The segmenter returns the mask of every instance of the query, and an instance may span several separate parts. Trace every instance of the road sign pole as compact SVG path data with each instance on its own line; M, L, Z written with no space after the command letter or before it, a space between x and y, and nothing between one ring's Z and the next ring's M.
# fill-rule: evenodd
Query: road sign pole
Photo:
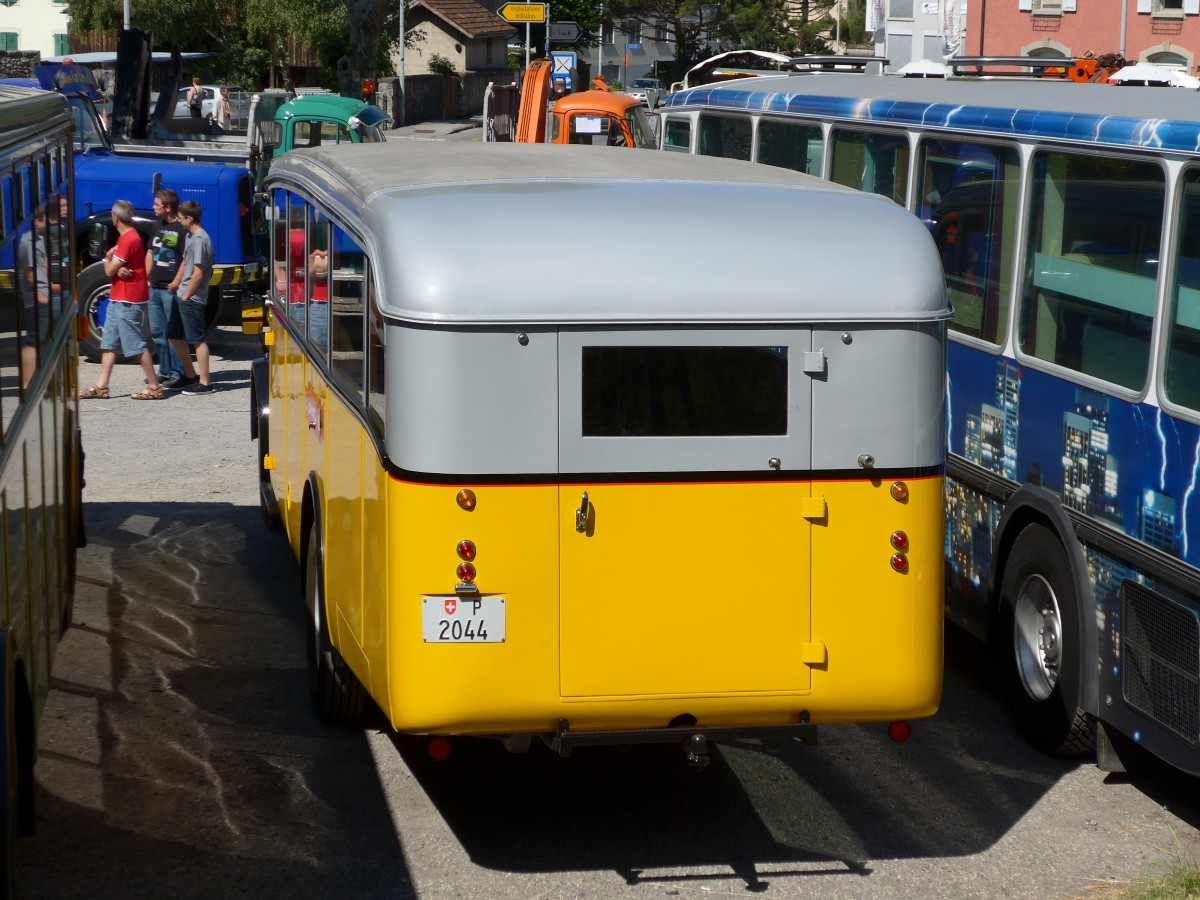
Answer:
M526 20L525 27L525 70L528 71L530 64L530 42L531 38L530 33L531 23Z
M544 20L545 35L544 58L548 63L551 60L550 53L550 26L551 20L550 9L550 5L547 1L545 9L546 13Z

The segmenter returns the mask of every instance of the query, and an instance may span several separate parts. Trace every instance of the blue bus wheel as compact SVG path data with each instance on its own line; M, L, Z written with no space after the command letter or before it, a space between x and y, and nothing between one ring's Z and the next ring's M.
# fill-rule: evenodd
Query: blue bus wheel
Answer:
M1092 751L1095 745L1094 723L1082 707L1082 643L1079 602L1067 556L1053 531L1041 525L1029 525L1017 536L1004 571L997 647L1016 724L1027 740L1041 751L1053 755L1074 755Z

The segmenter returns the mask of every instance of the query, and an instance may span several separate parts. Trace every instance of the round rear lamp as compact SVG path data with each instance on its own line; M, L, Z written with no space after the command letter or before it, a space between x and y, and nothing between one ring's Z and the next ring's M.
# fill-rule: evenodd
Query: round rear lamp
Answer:
M908 740L912 731L911 726L906 720L898 720L891 723L888 728L888 734L891 739L898 743L904 742Z
M899 502L904 502L908 499L909 493L907 485L903 482L894 482L891 486L890 491L892 498Z
M477 555L477 550L475 544L469 540L461 540L456 547L459 558L466 561L472 561Z
M466 562L462 562L457 566L456 573L460 580L466 583L470 583L474 581L476 577L476 570L473 564Z
M907 534L902 531L896 531L891 536L891 545L896 551L907 552L909 548L909 542ZM466 559L470 557L462 557Z
M907 573L909 566L907 558L903 553L896 553L892 555L890 562L893 569L900 573Z
M472 511L476 508L477 500L475 493L469 489L461 489L456 496L456 501L459 507L466 511Z

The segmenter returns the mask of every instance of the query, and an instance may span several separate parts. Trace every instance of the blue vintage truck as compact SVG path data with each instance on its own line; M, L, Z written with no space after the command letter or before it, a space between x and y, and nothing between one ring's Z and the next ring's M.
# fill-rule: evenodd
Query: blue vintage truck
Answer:
M107 127L102 123L95 104L102 97L91 71L81 66L50 65L37 67L34 79L5 79L4 83L57 91L67 98L74 120L74 181L70 191L75 229L75 261L78 267L77 283L82 309L88 321L88 336L81 344L81 351L90 358L98 359L110 283L103 270L104 252L116 239L109 212L118 198L134 203L138 228L148 235L156 222L152 209L154 191L167 187L177 191L181 200L194 200L204 209L203 225L213 240L215 263L208 309L210 321L216 318L224 302L239 302L243 293L257 289L262 264L253 224L253 177L245 165L220 162L196 163L181 159L123 155L115 152Z
M181 200L197 201L204 211L203 224L214 244L215 264L207 311L210 324L227 304L235 311L262 305L255 302L263 291L265 214L262 203L256 203L255 190L274 155L327 143L381 142L388 116L362 101L323 93L296 97L281 91L266 91L254 97L247 135L213 135L204 124L201 133L176 133L166 125L174 93L165 91L166 101L149 112L149 93L143 79L117 79L118 107L112 132L99 116L97 105L103 97L90 70L80 66L51 64L36 68L36 79L9 79L4 82L61 92L67 99L76 123L73 201L80 300L90 328L80 350L89 358L97 360L110 287L102 265L105 250L117 240L109 215L114 200L125 199L134 204L137 226L148 237L157 222L152 212L153 194L161 188L175 189ZM142 33L124 33L134 42L149 38Z

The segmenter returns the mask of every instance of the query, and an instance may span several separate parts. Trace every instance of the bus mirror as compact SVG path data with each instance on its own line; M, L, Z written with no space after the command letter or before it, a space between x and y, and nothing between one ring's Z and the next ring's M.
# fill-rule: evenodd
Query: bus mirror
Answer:
M88 251L89 257L95 260L103 259L109 244L109 237L110 225L99 220L92 225L89 236Z

